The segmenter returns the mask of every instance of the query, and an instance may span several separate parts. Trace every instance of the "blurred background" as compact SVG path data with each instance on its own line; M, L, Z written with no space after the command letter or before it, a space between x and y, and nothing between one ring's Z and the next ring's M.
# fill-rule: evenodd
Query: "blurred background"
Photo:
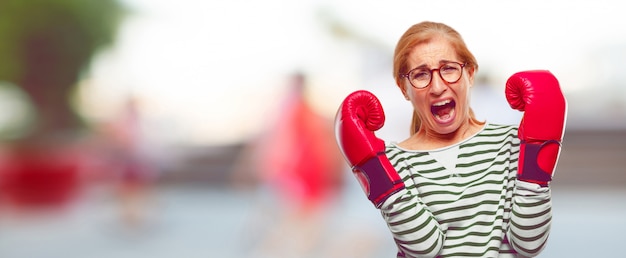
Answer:
M504 84L509 75L521 70L548 69L558 77L569 104L564 145L553 185L554 222L549 244L540 257L615 257L626 232L626 174L626 75L622 68L626 55L626 19L614 1L410 1L304 0L229 1L97 0L5 0L0 3L0 143L0 258L138 257L394 257L395 246L379 214L365 198L336 147L332 125L336 109L347 94L358 89L370 90L380 98L387 116L386 124L376 135L387 141L400 141L408 137L412 109L395 85L391 73L394 44L409 26L424 20L441 21L460 31L480 66L471 104L479 117L493 122L518 124L521 114L510 109L504 98Z

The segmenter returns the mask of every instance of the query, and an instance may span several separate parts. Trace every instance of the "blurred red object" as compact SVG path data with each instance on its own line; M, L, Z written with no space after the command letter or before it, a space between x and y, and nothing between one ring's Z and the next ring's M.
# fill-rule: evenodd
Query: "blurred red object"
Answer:
M3 196L4 200L15 206L27 208L32 207L58 207L63 206L71 201L78 192L80 184L79 170L80 156L74 151L63 149L50 149L45 148L41 149L17 150L10 152L5 161L4 170L0 175L0 191Z

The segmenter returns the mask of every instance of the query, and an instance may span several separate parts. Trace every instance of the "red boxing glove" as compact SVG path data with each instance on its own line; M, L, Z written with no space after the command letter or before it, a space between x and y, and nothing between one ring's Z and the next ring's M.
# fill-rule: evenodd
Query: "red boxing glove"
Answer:
M567 105L564 96L561 91L558 80L549 71L543 70L517 72L507 80L505 94L511 108L525 112L519 127L518 135L521 141L518 170L518 180L536 183L543 186L547 186L553 175L559 157L565 125Z
M382 204L387 198L405 187L403 182L385 154L385 142L375 136L374 131L379 130L384 124L385 116L379 100L371 92L360 90L349 94L341 105L337 113L335 123L335 133L340 150L351 167L353 172L369 199L376 208L380 208Z

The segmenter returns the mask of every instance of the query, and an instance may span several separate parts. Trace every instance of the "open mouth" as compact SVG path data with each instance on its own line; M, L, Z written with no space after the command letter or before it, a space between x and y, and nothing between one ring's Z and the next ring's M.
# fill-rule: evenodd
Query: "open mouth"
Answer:
M445 123L450 121L454 116L454 109L456 105L455 101L451 99L447 99L449 100L445 100L438 102L437 102L431 105L431 111L437 121L441 123Z

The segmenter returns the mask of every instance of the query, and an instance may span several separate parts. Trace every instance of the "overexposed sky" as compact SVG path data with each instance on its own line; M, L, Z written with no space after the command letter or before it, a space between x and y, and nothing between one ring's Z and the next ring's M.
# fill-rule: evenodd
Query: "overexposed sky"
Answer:
M81 99L86 115L95 120L111 117L125 94L133 94L141 99L144 118L149 122L153 137L167 141L197 144L228 144L246 139L266 126L286 89L286 76L296 70L306 71L313 87L310 97L320 111L331 117L340 102L350 91L361 88L372 90L390 110L399 109L397 117L402 117L408 106L394 102L403 100L395 87L390 73L391 55L395 42L409 26L423 20L439 21L449 24L460 32L478 59L482 72L491 74L494 83L501 86L509 75L520 70L549 69L559 78L570 103L570 113L592 116L616 107L597 103L618 103L626 101L626 92L618 81L626 78L614 65L625 57L626 35L621 28L626 27L626 19L615 1L568 1L564 0L534 1L359 1L355 0L297 1L280 0L260 1L245 0L225 1L207 1L123 0L134 12L126 21L120 31L117 44L96 59L90 75L82 85ZM329 24L341 24L350 33L332 34ZM395 123L394 111L386 128L390 132L404 123Z

